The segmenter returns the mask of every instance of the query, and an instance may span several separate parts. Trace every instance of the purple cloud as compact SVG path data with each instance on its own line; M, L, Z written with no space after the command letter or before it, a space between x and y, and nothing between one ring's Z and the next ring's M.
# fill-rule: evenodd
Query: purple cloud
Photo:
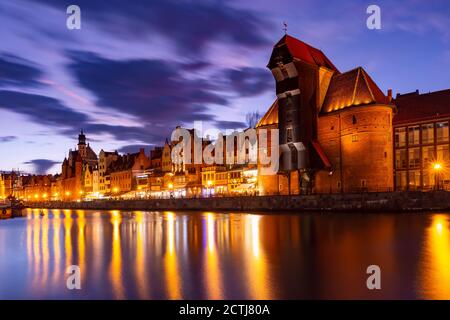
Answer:
M23 59L13 55L12 54L0 54L0 86L10 85L19 86L34 86L39 85L38 81L42 74L42 72L37 68L31 65L31 63Z
M81 8L83 15L90 23L95 23L105 31L115 36L120 35L128 39L141 39L157 34L164 37L174 45L182 55L193 56L204 51L208 45L215 42L226 43L233 46L239 46L253 48L259 47L269 44L266 35L272 24L268 19L250 9L234 8L223 1L182 1L168 0L134 1L111 0L107 2L86 0L79 0L75 3ZM68 1L52 0L39 0L37 1L63 10L72 3Z

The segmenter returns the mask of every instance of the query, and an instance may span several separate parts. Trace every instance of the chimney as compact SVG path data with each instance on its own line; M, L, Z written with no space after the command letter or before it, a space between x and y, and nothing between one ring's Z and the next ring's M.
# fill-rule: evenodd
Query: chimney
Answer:
M388 89L387 96L389 102L393 101L392 100L392 89Z

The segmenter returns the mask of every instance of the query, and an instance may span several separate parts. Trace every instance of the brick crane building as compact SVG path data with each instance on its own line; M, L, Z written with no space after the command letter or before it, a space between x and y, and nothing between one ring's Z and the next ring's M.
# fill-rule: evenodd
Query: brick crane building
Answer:
M259 174L259 194L269 194L328 193L367 191L388 191L393 189L393 159L392 120L395 107L361 66L349 71L340 72L326 56L323 52L286 34L274 47L268 66L275 78L277 99L257 124L257 130L275 128L279 128L280 164L278 174L264 176Z

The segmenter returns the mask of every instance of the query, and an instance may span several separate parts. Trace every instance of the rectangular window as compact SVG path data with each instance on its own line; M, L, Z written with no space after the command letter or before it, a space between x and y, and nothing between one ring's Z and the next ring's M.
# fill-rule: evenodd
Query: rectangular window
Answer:
M438 145L437 148L437 161L442 163L443 166L445 166L448 164L449 158L449 146L447 145Z
M440 122L436 123L436 135L437 141L438 143L443 142L448 142L449 136L449 126L448 122Z
M420 187L420 171L410 171L409 174L409 188L412 190L414 190Z
M408 144L411 145L417 145L419 144L419 140L420 126L415 126L411 127L408 127Z
M356 135L352 135L352 142L357 142L358 140L358 136Z
M287 128L286 131L286 138L287 142L292 142L293 140L293 135L292 128Z
M397 190L405 190L407 186L407 178L406 171L397 171L396 174L396 186Z
M406 128L396 128L395 131L395 146L398 147L402 147L406 146Z
M418 148L411 148L413 149L409 149L409 168L416 168L420 167L420 149Z
M403 150L396 150L395 155L396 170L397 169L406 169L407 165L407 153L406 149L401 149Z
M422 125L422 144L430 144L434 143L434 124L424 124L426 125Z
M428 168L431 164L431 163L435 161L435 151L434 146L428 146L422 148L422 165L424 170Z
M435 183L434 177L432 173L430 172L431 170L424 168L423 173L423 189L426 190L432 189Z

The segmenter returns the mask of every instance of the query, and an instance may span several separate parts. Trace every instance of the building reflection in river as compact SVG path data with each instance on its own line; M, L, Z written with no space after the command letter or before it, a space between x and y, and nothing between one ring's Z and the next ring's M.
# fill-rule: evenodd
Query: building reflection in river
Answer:
M222 213L128 212L101 212L60 210L44 211L44 216L40 216L40 210L29 210L27 219L13 220L0 224L0 239L24 236L23 240L0 246L0 298L49 298L164 299L230 299L361 298L428 298L433 299L450 298L450 226L448 214L375 215L255 214ZM382 271L382 291L368 291L365 285L366 269L369 264L378 264ZM66 288L66 267L73 264L79 265L82 273L82 291L71 291ZM13 263L21 276L7 272Z

